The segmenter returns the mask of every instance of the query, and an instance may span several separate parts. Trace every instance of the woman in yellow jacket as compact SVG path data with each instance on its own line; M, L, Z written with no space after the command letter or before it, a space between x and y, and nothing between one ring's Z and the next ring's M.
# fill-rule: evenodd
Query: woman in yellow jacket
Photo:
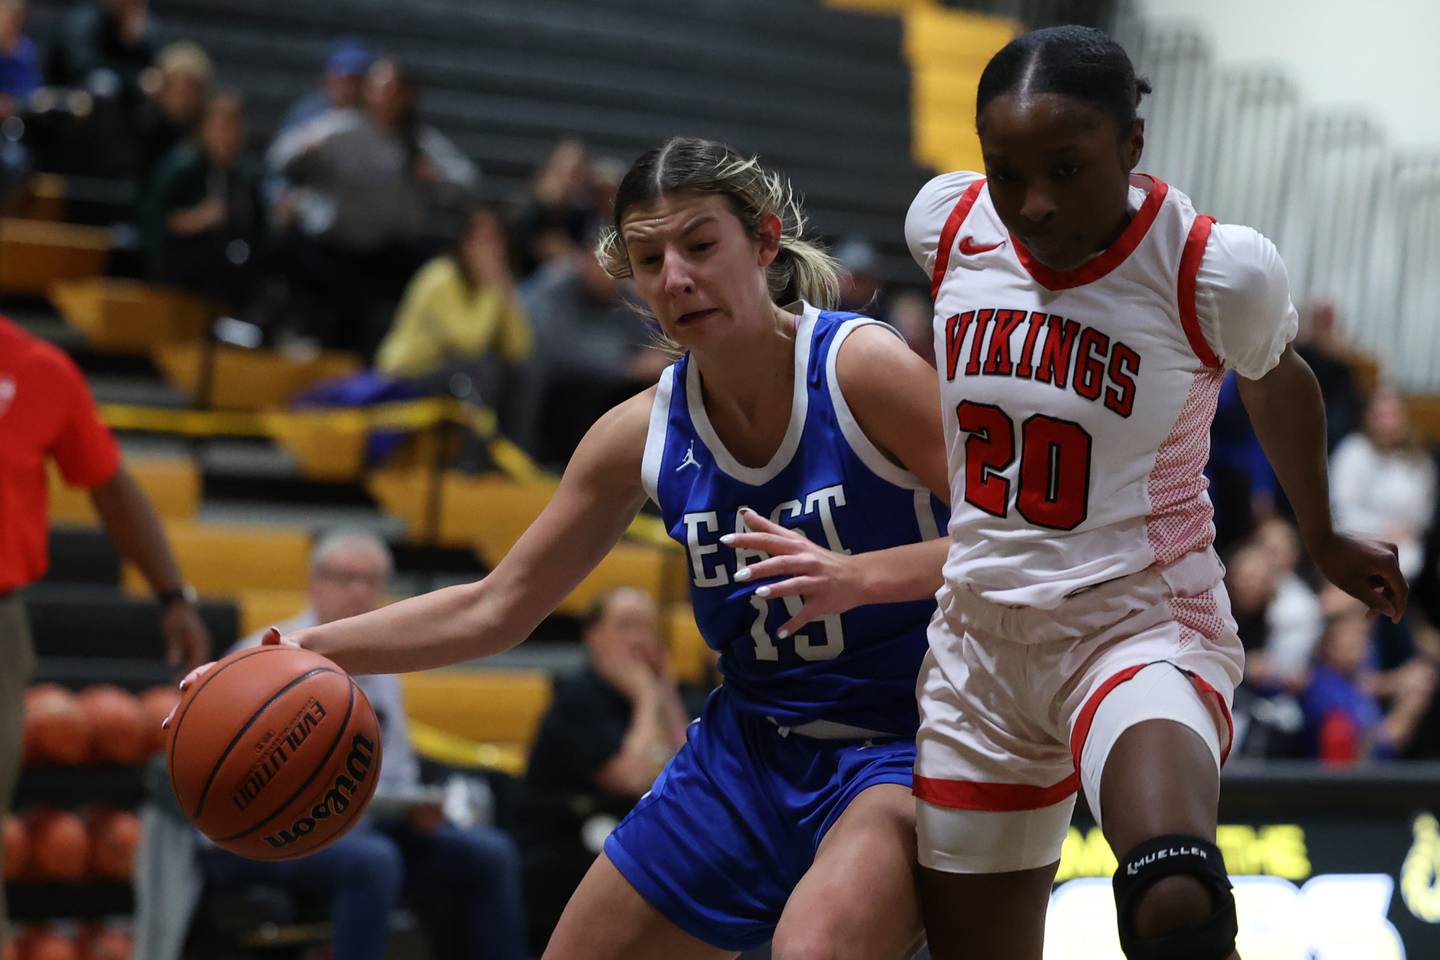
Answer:
M485 401L493 404L502 398L486 396L486 385L495 391L506 378L505 374L531 354L533 340L530 324L515 290L515 282L509 265L505 229L499 215L489 208L474 210L453 250L428 262L410 281L393 323L376 356L376 366L382 373L399 378L420 378L461 369L473 375Z

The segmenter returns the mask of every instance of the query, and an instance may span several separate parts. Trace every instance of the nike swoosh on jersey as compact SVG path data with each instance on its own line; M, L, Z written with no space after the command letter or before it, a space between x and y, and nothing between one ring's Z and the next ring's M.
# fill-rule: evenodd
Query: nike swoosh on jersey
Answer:
M975 244L972 237L967 236L962 238L959 244L959 252L965 256L972 256L991 251L1003 246L1005 242L1004 240L991 244L985 245L979 245Z

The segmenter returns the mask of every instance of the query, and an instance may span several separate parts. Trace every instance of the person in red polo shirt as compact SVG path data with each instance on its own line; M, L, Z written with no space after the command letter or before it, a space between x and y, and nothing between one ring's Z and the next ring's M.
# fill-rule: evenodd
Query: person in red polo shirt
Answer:
M182 578L154 508L123 464L117 442L101 420L82 373L63 351L32 336L4 317L0 317L0 818L8 811L19 769L24 690L36 661L19 592L44 574L48 563L48 495L46 461L53 458L67 484L87 489L107 535L123 557L140 568L162 605L161 623L170 663L187 669L209 659L209 638L194 606L194 592ZM3 892L0 886L0 949L8 930Z

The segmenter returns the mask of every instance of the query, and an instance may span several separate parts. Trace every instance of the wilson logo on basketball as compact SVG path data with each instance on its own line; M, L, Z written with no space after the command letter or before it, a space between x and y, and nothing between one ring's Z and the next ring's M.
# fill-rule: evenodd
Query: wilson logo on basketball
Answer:
M322 704L316 699L311 699L291 726L270 741L273 747L233 793L232 800L238 810L245 810L248 805L255 800L326 717L326 712Z
M338 773L308 814L299 818L287 828L263 838L273 849L282 849L299 841L314 831L321 821L340 815L348 808L372 772L376 745L362 734L353 734L351 747L342 772Z

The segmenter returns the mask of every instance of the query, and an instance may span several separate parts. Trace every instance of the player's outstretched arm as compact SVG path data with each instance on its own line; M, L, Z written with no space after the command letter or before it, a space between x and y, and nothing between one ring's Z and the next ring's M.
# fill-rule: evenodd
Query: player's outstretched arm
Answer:
M1239 391L1260 442L1296 514L1300 532L1309 553L1328 580L1397 623L1405 610L1408 588L1398 566L1395 545L1357 539L1336 532L1332 523L1325 436L1325 412L1318 384L1308 364L1288 345L1276 366L1259 379L1239 379Z
M635 517L645 496L641 481L641 467L653 391L648 391L612 409L595 424L580 443L555 494L539 516L490 574L478 582L450 587L399 602L365 615L294 632L282 640L324 654L352 674L392 673L426 669L498 653L523 641L609 552Z

